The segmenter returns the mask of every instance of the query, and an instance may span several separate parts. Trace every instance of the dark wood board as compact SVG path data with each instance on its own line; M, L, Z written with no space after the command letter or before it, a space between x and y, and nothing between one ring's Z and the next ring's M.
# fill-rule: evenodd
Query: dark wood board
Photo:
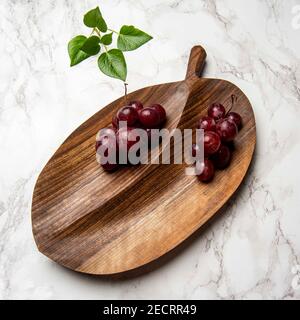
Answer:
M185 240L218 211L232 195L243 180L252 158L256 140L255 118L249 101L243 92L235 85L225 80L201 78L200 74L204 64L206 53L202 47L197 46L192 49L185 80L143 88L129 94L128 100L140 100L146 105L153 103L160 103L166 108L168 117L165 127L169 129L174 128L195 128L199 117L206 114L208 106L214 102L220 102L228 109L231 103L230 98L233 93L238 98L233 110L242 114L244 124L235 141L235 149L231 164L227 169L217 172L213 181L208 184L200 183L195 176L187 176L184 169L187 165L155 165L151 164L127 167L112 173L105 172L96 161L95 152L95 137L98 130L109 125L113 114L124 104L124 96L113 102L98 112L73 132L58 149L41 172L34 190L32 208L32 230L38 248L42 253L63 266L80 272L101 275L109 275L123 273L149 263L165 254Z

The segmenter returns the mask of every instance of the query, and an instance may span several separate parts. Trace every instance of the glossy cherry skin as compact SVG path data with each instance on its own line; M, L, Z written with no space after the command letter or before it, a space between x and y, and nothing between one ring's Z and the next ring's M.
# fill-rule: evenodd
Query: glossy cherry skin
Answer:
M138 114L136 110L133 107L129 106L125 106L118 111L117 116L118 121L127 121L127 126L133 126L138 120Z
M152 108L158 112L160 118L160 122L158 123L162 124L166 119L166 112L164 108L159 104L153 104L155 105L151 105L150 108Z
M216 127L216 124L214 119L208 116L205 116L201 118L200 117L197 128L202 129L205 131L215 131Z
M222 169L226 168L229 164L231 159L231 152L228 146L222 144L217 152L213 155L211 160L213 161L214 166L218 169Z
M155 109L148 107L139 111L139 119L142 125L147 128L156 128L159 126L160 122L160 118L159 114Z
M214 176L215 172L214 166L211 160L207 159L204 159L204 163L202 165L198 163L196 165L203 169L202 173L196 177L202 182L208 182L212 180Z
M142 108L143 110L143 105L140 101L136 100L137 101L131 101L129 104L129 106L136 110L137 112L141 110Z
M217 121L220 119L224 118L226 113L225 107L222 104L218 103L213 103L208 109L208 116L212 118Z
M234 112L230 112L227 114L227 118L235 123L239 131L241 129L242 125L242 118L238 113Z
M227 142L233 141L237 134L238 133L238 129L235 123L232 121L226 118L219 121L216 126L216 132L220 137L222 141Z
M220 138L218 134L212 131L208 131L204 133L204 155L207 156L211 155L217 152L221 144L221 142Z

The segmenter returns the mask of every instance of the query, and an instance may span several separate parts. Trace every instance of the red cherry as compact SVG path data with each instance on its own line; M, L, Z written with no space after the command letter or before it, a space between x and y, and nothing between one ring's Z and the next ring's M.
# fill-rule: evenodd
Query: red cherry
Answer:
M143 104L139 101L135 100L137 101L132 101L129 103L129 107L130 106L136 110L137 112L141 110L142 108L143 110Z
M219 135L212 131L208 131L204 133L204 152L205 156L208 156L218 151L219 148L221 144L221 141Z
M222 141L226 142L233 141L237 134L238 130L236 124L232 121L226 118L219 121L216 126L216 131L217 133L220 137Z
M147 107L139 111L139 119L142 124L143 125L147 128L157 128L160 123L160 118L159 114L155 109Z
M229 164L231 159L231 152L228 146L226 145L221 145L218 151L212 156L212 160L214 164L217 169L222 169L226 168Z
M137 122L138 118L138 114L136 110L133 107L129 106L125 106L118 111L117 116L118 121L127 121L127 126L132 126Z
M236 125L239 131L241 129L242 125L242 118L238 113L234 112L230 112L227 114L227 118L231 121L233 121Z
M197 128L202 129L205 131L215 131L216 127L216 124L214 119L210 117L206 116L205 116L201 118L200 117Z
M225 117L226 112L225 108L222 104L218 103L213 103L208 109L208 116L212 118L217 121L218 120Z
M204 163L200 164L199 162L195 165L198 167L203 168L202 172L201 174L197 176L200 181L204 182L208 182L212 180L214 176L215 172L214 166L211 160L207 159L204 159Z
M160 119L160 124L162 124L166 119L166 112L164 108L159 104L156 104L152 105L149 107L154 109L158 112Z

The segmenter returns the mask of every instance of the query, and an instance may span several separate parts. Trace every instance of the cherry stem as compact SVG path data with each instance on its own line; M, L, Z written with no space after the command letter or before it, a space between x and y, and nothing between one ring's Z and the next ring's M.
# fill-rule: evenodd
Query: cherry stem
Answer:
M127 106L127 89L128 83L124 82L125 96L125 103Z

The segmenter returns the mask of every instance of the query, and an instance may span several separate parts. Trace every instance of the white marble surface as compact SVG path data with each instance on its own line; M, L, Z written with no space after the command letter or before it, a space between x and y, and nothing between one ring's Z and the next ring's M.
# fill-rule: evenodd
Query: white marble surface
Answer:
M291 269L300 263L300 173L299 169L300 105L300 30L292 27L292 9L299 1L257 0L253 1L231 0L222 1L178 0L109 0L95 1L29 0L5 0L0 2L0 225L0 299L87 299L163 298L232 299L300 299L300 292ZM38 252L33 242L30 219L31 197L36 178L48 159L69 133L101 107L123 94L122 83L104 76L97 70L95 59L91 59L74 68L70 68L66 47L68 40L77 33L89 33L81 21L83 13L99 3L112 28L131 23L152 34L155 38L148 45L127 55L129 71L128 81L132 90L149 85L183 78L190 47L200 43L206 48L208 56L207 76L227 79L240 86L250 99L256 113L258 142L254 163L241 189L221 215L203 231L197 239L173 260L151 273L126 281L113 281L85 276L67 270L52 262Z

